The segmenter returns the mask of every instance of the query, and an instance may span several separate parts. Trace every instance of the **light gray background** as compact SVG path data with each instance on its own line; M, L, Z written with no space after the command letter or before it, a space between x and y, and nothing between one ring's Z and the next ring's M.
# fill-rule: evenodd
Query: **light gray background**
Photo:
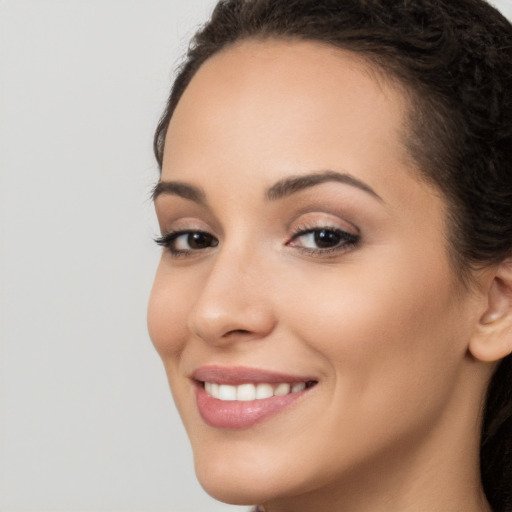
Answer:
M195 482L189 445L171 400L163 368L150 343L145 324L146 303L159 253L151 238L158 233L148 195L158 175L151 151L152 134L168 92L171 74L196 26L209 15L213 2L209 0L0 0L0 437L0 511L5 512L51 511L96 512L213 512L247 510L214 502ZM500 0L495 3L512 19L512 0Z

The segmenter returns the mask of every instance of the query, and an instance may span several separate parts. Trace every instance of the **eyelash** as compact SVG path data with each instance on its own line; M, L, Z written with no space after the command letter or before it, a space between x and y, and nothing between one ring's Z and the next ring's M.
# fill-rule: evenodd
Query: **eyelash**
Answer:
M176 231L172 231L154 239L157 244L168 250L173 257L185 257L193 253L206 249L207 248L199 249L176 249L174 246L174 242L180 237L184 235L203 235L217 242L210 247L214 247L218 245L218 240L214 236L207 232L199 230L178 230Z
M344 252L356 246L359 242L359 236L344 230L330 226L310 226L304 225L297 228L292 235L290 241L286 245L294 247L302 252L311 255L325 256ZM336 236L340 239L337 244L331 247L317 248L294 246L293 242L303 236L308 235L314 235L322 232L325 232Z
M326 256L330 254L343 252L349 250L357 245L359 241L359 236L341 229L327 226L300 226L292 234L290 241L285 245L294 247L302 252L312 255ZM199 230L179 230L164 234L154 240L157 244L169 251L172 256L176 258L183 257L217 246L219 242L214 236L207 232ZM310 235L315 236L321 232L324 232L339 238L339 242L331 247L317 248L295 246L293 242L303 236ZM200 235L205 236L216 243L207 247L194 249L175 249L174 242L183 235Z

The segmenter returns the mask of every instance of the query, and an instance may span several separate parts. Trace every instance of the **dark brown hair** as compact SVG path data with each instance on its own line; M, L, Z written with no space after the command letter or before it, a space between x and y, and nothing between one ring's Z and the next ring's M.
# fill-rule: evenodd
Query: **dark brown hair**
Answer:
M512 26L499 12L481 0L222 0L217 5L209 22L196 34L174 82L166 108L155 133L154 148L158 164L162 165L165 137L168 125L178 102L199 67L210 57L232 44L249 38L256 39L274 38L318 41L357 53L404 87L410 97L411 107L408 120L407 148L416 162L424 178L437 186L447 199L449 223L449 248L457 271L464 281L473 267L499 262L512 255ZM481 448L481 474L486 495L495 512L512 512L512 356L508 356L499 365L489 386L483 424Z

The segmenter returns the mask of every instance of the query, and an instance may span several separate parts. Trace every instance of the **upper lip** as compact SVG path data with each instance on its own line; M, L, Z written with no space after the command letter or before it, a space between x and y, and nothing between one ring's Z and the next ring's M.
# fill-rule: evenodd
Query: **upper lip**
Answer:
M301 376L249 367L231 367L215 365L209 365L197 368L191 376L194 380L202 382L209 382L223 384L237 385L245 383L295 383L302 382L317 381L316 377L308 376Z

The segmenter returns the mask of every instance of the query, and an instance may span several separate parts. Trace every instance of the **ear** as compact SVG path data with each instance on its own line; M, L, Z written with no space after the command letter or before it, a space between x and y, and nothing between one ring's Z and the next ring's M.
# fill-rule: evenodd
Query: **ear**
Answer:
M487 287L487 308L480 318L477 329L470 341L469 350L474 357L482 361L491 362L497 361L512 353L512 259L506 259L496 267L491 280Z

